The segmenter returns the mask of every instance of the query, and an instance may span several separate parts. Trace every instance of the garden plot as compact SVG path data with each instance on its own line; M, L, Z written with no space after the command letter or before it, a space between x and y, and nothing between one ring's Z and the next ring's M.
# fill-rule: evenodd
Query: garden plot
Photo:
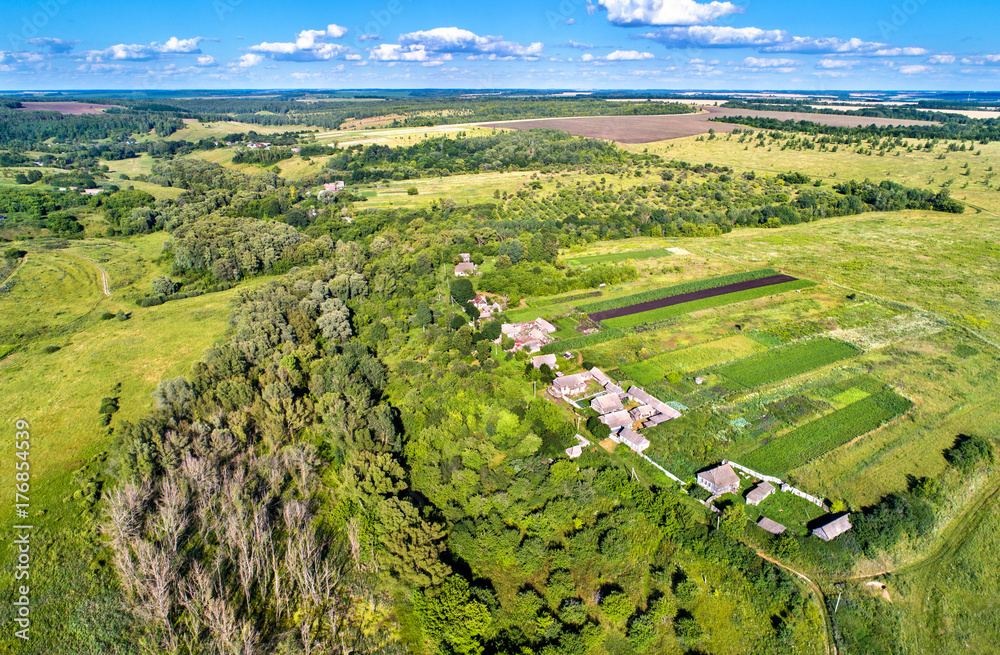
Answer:
M830 332L830 337L851 343L866 351L878 349L900 342L916 340L941 331L945 327L938 319L924 314L914 313L905 313L867 325L846 329L841 329Z
M826 338L818 338L776 349L716 368L713 373L734 385L735 389L759 387L807 372L860 354L860 350L851 344Z
M625 374L631 379L644 386L655 382L672 374L685 374L751 355L765 350L764 346L743 335L736 335L660 354L638 363L623 367Z

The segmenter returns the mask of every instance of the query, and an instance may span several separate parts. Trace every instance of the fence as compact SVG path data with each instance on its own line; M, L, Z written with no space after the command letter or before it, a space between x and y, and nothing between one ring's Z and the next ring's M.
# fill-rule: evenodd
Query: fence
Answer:
M783 492L791 493L816 505L825 511L829 511L829 508L823 500L806 493L785 483L780 479L775 477L766 475L743 466L731 461L723 460L723 464L727 463L734 468L748 474L768 482L778 487Z

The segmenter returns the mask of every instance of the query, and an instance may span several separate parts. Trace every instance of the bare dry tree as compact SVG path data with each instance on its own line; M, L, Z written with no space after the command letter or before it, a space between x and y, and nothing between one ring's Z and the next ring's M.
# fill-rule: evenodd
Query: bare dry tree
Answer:
M190 502L186 484L177 482L173 476L168 476L161 484L159 489L160 497L157 506L157 514L153 522L153 529L160 534L163 542L168 548L172 556L177 554L181 538L187 528L189 521L188 507Z

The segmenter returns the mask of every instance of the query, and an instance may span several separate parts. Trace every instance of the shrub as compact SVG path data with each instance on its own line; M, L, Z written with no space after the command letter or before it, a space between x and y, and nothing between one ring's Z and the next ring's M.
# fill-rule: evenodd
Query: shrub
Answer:
M115 314L111 312L106 311L101 314L100 319L103 320L109 320L115 318Z
M52 345L42 347L41 352L45 354L50 354L55 352L61 349L61 346Z
M413 196L418 195L419 192L417 187L416 186L412 186L407 188L407 195Z
M970 472L982 459L992 464L995 458L992 445L990 441L980 436L959 435L954 446L944 452L945 459L954 467L966 473Z

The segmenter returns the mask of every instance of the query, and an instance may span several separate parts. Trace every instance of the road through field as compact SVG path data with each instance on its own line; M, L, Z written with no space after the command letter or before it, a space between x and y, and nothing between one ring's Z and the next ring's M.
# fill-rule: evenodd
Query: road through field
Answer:
M838 651L836 645L831 638L831 631L832 623L827 611L825 597L817 583L816 583L803 573L784 564L761 551L757 549L757 555L769 562L794 574L804 581L810 590L816 595L822 617L824 621L824 636L825 648L828 655L832 652L834 655L838 655Z

